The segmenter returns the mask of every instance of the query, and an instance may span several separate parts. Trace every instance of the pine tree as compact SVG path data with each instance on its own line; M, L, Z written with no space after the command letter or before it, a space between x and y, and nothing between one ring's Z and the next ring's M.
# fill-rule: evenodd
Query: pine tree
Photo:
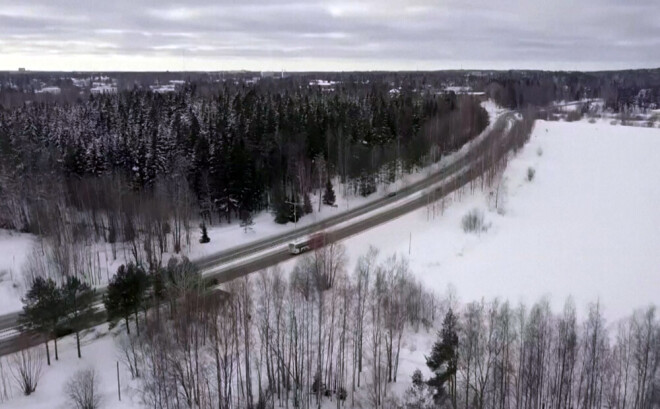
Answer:
M327 205L332 206L334 205L336 200L335 195L335 193L332 184L329 179L328 179L323 197L323 203Z
M61 291L66 319L67 327L70 328L75 332L78 357L81 358L80 337L80 331L88 326L93 317L93 309L94 291L85 283L80 281L77 277L69 276L66 281L61 287Z
M285 224L290 221L291 213L290 209L292 209L290 205L282 201L283 202L277 202L275 206L275 222L279 224Z
M303 210L305 214L309 214L313 212L313 209L310 197L308 193L305 193L304 195Z
M254 223L251 212L247 210L242 210L240 213L240 219L241 221L240 226L243 227L245 233L246 233L250 230L251 230Z
M297 200L294 203L294 199L287 199L283 197L279 197L275 196L274 202L275 222L279 224L285 224L289 222L297 222L304 214L304 210Z
M275 215L275 222L279 224L285 224L289 222L290 216L290 206L287 202L286 196L282 190L282 189L278 187L273 192L272 202L274 217Z
M138 311L144 305L146 292L150 284L148 277L143 268L130 262L127 266L121 265L113 278L108 285L106 294L104 298L104 303L111 326L114 326L118 320L124 319L128 333L130 334L129 315L134 314L137 329L139 334Z
M211 242L210 241L210 239L208 235L207 228L205 224L206 223L201 223L200 226L202 235L199 241L199 242L203 244Z
M48 341L52 336L55 346L55 359L58 360L57 337L57 333L64 313L63 302L61 293L56 284L52 279L45 279L41 277L37 277L23 300L24 306L20 321L26 328L32 330L45 336L46 340L47 362L50 366L50 354L48 346Z
M427 382L430 387L435 389L434 398L435 402L441 402L448 394L452 399L455 407L455 398L456 376L458 357L458 344L459 342L457 332L458 321L451 308L450 308L444 318L440 335L440 340L435 342L432 348L431 355L426 358L426 362L433 375ZM445 390L445 383L449 383L449 391Z

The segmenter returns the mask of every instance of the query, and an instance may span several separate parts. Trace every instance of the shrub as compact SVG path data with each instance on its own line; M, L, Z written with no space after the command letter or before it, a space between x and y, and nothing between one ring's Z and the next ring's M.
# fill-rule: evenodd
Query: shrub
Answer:
M244 230L245 234L253 228L254 222L251 212L247 210L241 210L240 215L240 225Z
M477 209L473 209L467 214L462 218L462 225L464 232L469 233L485 231L484 218L483 212Z
M43 354L38 350L34 348L25 348L10 358L10 372L17 387L27 396L31 395L36 389L42 373L43 363Z
M530 166L527 170L527 180L531 182L534 179L535 175L535 169L531 167Z
M421 371L418 369L416 369L411 377L413 386L420 388L424 383L423 377Z
M566 120L567 122L571 122L580 120L582 116L582 114L580 111L576 110L572 111L569 111L567 115Z
M366 197L373 193L377 190L376 186L376 182L373 176L364 174L360 178L358 187L359 189L359 193L362 197Z
M100 408L101 400L98 391L99 387L98 382L98 376L94 369L89 368L87 369L79 370L69 379L65 386L65 392L72 407L79 409L96 409Z
M543 150L540 146L537 150L537 154L539 157L543 155Z

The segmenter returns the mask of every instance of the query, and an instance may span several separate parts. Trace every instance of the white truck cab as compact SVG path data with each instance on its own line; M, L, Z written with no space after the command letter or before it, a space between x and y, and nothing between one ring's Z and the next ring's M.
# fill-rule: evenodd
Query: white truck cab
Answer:
M300 239L300 240L289 243L288 247L289 249L289 253L292 254L296 255L309 250L310 248L310 242L308 238L304 238L306 239Z

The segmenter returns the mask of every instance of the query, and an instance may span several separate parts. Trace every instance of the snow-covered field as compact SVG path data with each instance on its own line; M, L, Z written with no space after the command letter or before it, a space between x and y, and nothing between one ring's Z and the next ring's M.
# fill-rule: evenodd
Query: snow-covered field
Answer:
M605 107L605 101L602 99L585 99L577 101L558 101L551 105L554 109L553 115L555 119L566 119L571 114L577 113L578 110L586 115L581 120L596 124L604 125L608 124L612 125L633 126L653 128L660 128L660 109L653 109L641 108L637 106L630 107L624 112L616 112Z
M660 285L660 180L660 162L656 159L660 146L660 130L598 124L537 121L531 140L509 164L504 174L504 203L497 212L487 192L470 193L467 187L461 198L454 194L446 203L443 215L439 206L419 210L344 241L352 263L372 245L379 248L382 254L400 253L409 257L412 269L424 282L442 294L452 285L463 302L498 297L514 302L523 301L529 304L547 295L557 312L568 296L573 297L580 312L584 313L589 302L602 301L609 322L628 315L633 309L657 302ZM474 207L484 212L488 230L478 235L463 232L460 220ZM536 171L532 181L525 180L530 166Z

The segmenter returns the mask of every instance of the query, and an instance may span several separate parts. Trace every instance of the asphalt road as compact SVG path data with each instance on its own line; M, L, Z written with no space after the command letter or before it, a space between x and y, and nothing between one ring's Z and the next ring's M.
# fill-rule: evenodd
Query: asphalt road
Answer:
M514 120L515 112L506 112L499 117L479 142L473 144L466 154L424 179L399 190L394 196L381 198L343 213L280 235L270 237L232 248L195 260L205 279L214 283L223 283L269 267L296 256L289 253L287 248L283 245L301 237L327 230L326 241L331 242L339 241L396 218L438 200L481 175L487 159L492 160L492 146L498 143L500 148L495 150L497 156L503 156L513 147L513 142L506 133L507 125ZM40 341L38 337L17 333L19 311L0 316L0 356L15 352L28 345L37 345ZM106 288L98 288L97 294L99 304ZM357 220L352 223L348 221L371 212L375 214ZM246 257L263 251L263 256ZM386 210L375 212L385 206L388 206ZM279 248L273 251L264 250Z

